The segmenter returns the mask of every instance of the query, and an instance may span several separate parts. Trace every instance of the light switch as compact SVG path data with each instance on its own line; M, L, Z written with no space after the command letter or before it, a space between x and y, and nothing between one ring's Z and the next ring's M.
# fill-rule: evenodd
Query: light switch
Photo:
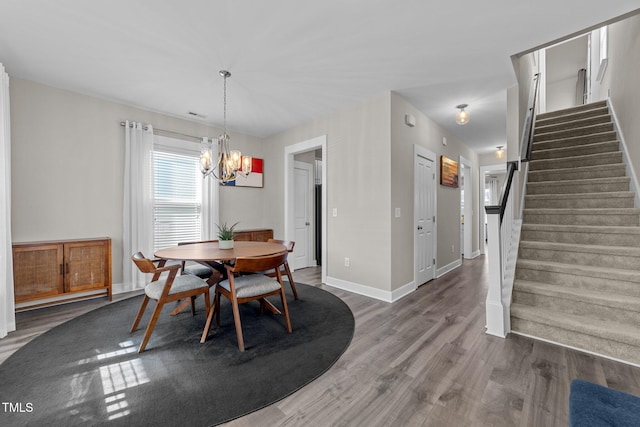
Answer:
M337 208L333 208L332 213L333 217L337 217L338 213L338 212Z
M401 216L401 208L395 208L395 216L396 218L400 218Z

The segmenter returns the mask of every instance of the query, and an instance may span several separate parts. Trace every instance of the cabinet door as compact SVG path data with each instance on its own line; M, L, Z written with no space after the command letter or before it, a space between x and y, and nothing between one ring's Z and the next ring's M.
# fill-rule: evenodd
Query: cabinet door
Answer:
M63 281L63 246L59 244L43 244L35 246L13 246L13 253L14 285L15 299L16 303L59 295L64 292Z
M85 242L73 242L64 244L65 282L65 292L71 292L103 288L109 286L108 269L110 268L109 263L109 251L108 242L104 241L89 241Z

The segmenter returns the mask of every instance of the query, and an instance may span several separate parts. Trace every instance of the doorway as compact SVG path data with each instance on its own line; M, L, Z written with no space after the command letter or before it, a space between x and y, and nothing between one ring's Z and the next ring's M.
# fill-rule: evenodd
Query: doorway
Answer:
M327 220L326 216L327 196L327 161L326 134L309 140L304 141L285 147L284 152L284 233L286 240L296 241L292 258L297 260L299 250L306 251L308 255L314 251L308 247L313 243L313 238L302 245L303 247L299 249L296 234L296 210L303 204L296 202L296 194L301 190L300 180L296 186L296 163L295 156L319 150L321 161L317 162L321 170L319 171L320 179L319 197L320 209L316 209L321 213L315 228L319 228L320 255L316 257L321 259L322 282L326 282L327 270ZM301 265L305 263L310 264L315 260L308 259L305 261L301 261ZM310 177L310 183L314 184L314 173ZM314 198L312 190L308 197Z
M479 246L481 254L486 254L487 235L487 218L484 206L493 205L498 205L500 198L500 194L506 175L506 163L499 164L480 167L480 181L479 186L481 206L480 221L480 237Z
M461 205L460 216L461 226L460 230L461 242L460 248L461 258L472 259L473 255L472 245L473 241L473 201L472 196L473 180L471 170L471 162L460 155L459 162L460 166L461 198Z

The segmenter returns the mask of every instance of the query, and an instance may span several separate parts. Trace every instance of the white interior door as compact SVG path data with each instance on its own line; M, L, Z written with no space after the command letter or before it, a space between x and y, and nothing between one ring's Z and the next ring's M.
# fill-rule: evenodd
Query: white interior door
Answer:
M295 245L293 255L293 269L304 268L310 266L313 258L311 249L312 239L311 233L313 229L311 223L313 200L312 196L313 192L313 170L310 164L296 161L294 165L294 211L295 233Z
M435 226L435 154L418 146L414 146L414 274L416 286L420 286L435 277L435 258L434 254Z

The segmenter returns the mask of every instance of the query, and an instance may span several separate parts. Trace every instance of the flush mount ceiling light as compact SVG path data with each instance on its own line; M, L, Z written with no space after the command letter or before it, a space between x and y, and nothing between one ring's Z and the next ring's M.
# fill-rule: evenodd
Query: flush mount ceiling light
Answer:
M465 110L468 106L468 104L460 104L455 107L459 109L459 110L456 115L456 121L459 125L463 125L468 123L469 121L469 114Z
M223 183L235 180L238 174L247 175L251 172L252 157L247 156L242 156L240 151L234 150L230 150L230 138L226 131L226 94L227 80L232 74L226 70L222 70L218 73L224 78L224 93L223 104L224 108L223 125L223 132L218 138L211 141L205 137L202 138L200 158L200 166L203 176L211 176ZM212 143L216 139L218 150L216 163L213 162L213 150Z
M503 146L498 146L496 147L497 149L495 155L498 159L500 159L504 157L504 153L505 153Z

